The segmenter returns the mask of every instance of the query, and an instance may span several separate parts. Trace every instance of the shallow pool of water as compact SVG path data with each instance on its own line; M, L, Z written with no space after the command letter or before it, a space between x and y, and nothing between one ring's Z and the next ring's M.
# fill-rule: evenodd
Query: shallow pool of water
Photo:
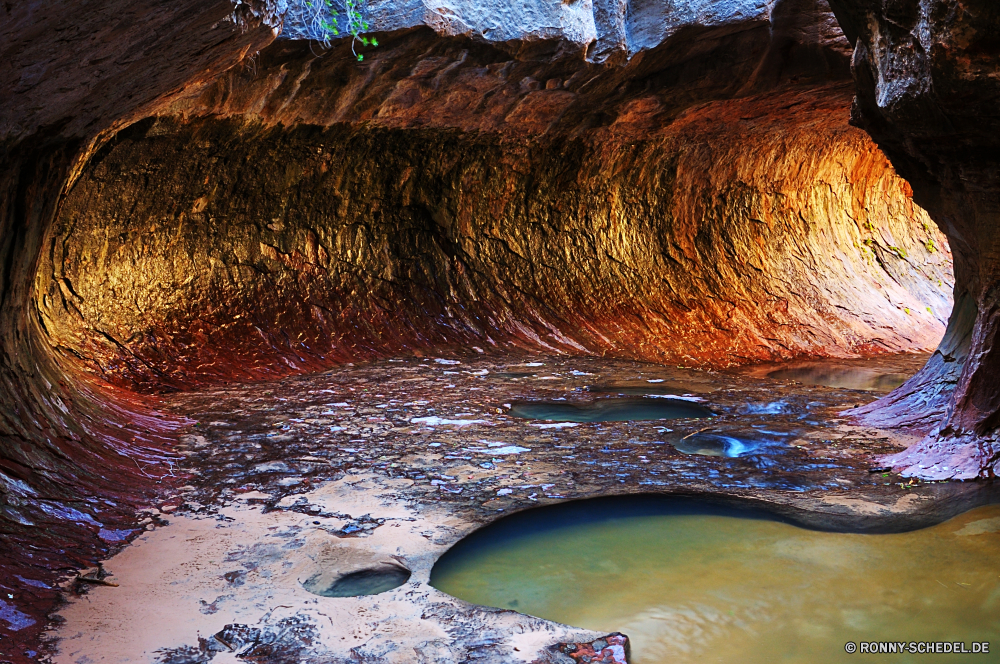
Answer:
M585 501L534 510L509 517L470 536L451 549L435 566L430 583L441 590L471 602L505 608L597 631L622 631L631 637L634 664L701 663L816 663L854 661L930 662L951 661L962 655L847 655L847 641L966 641L993 641L990 654L964 656L979 661L1000 661L1000 506L981 507L937 526L908 533L884 535L832 533L808 530L760 514L667 499L641 499Z
M308 591L314 594L326 597L354 597L380 594L401 586L408 581L411 575L410 570L393 565L385 564L378 567L360 570L337 576L332 581L325 578L325 574L321 573L314 576L303 583L303 587Z
M918 366L914 366L914 360L926 360L927 355L891 355L869 358L841 359L832 358L817 360L794 361L781 364L768 364L745 367L737 372L780 381L793 381L803 384L884 393L892 391L903 384L915 373Z
M773 437L767 437L759 435L751 436L746 435L738 436L715 433L698 433L682 438L673 444L676 449L687 454L697 454L707 456L715 456L732 458L743 457L756 454L776 454L782 452L784 445Z
M521 401L513 402L509 411L512 416L529 419L563 422L589 423L594 422L654 420L661 419L701 418L712 417L714 413L708 408L697 403L679 398L626 398L599 399L588 402L548 401Z

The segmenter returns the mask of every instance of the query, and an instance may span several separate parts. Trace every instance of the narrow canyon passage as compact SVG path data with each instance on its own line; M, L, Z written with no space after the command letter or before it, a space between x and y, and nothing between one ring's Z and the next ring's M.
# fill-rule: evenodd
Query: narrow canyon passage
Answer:
M195 2L145 11L110 1L71 32L78 57L38 30L60 31L58 13L4 7L4 113L0 117L1 411L0 470L0 654L17 663L53 654L60 661L291 661L318 655L334 661L458 661L479 650L496 661L566 661L589 649L617 651L604 634L462 603L426 585L433 561L465 534L502 516L541 503L619 493L690 493L751 502L810 527L885 532L928 526L994 499L996 384L992 368L994 162L977 141L971 101L958 149L912 118L871 91L893 76L919 81L919 68L871 74L896 14L867 14L849 1L782 0L672 7L563 2L510 20L509 7L433 10L375 1L366 9L379 45L355 58L346 39L325 48L301 34L300 7L262 3ZM368 563L407 573L391 599L337 598L336 619L313 611L309 578L336 584L309 566L318 560L364 581ZM948 41L956 25L980 35L995 11L903 16ZM137 618L146 593L174 612L169 627L155 634ZM66 597L65 626L45 635L47 622ZM933 50L936 81L954 54Z
M524 348L720 367L810 354L835 356L934 349L950 310L951 268L947 242L865 135L846 126L847 89L833 86L706 105L653 136L635 137L636 128L603 131L598 139L559 138L533 142L434 129L267 128L231 121L150 120L121 133L91 160L66 198L35 282L36 305L52 344L113 384L144 391L295 373L411 349L474 345L484 349ZM772 110L789 103L795 115L774 120Z

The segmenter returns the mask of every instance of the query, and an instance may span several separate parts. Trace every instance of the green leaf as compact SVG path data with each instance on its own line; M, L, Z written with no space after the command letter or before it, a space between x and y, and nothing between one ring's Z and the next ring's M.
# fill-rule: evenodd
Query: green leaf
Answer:
M373 38L372 37L371 44L372 42L372 46L376 46L377 48L378 44L377 39Z
M358 54L357 57L357 59L360 63L363 59L363 55L362 54Z

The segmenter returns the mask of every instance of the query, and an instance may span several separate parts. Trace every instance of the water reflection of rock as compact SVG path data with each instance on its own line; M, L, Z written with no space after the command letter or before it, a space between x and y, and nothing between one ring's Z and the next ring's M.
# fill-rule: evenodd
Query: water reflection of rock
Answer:
M892 391L904 383L913 373L895 357L886 357L847 359L831 359L775 364L759 365L742 369L741 373L782 381L793 381L806 385L810 385L885 393Z
M613 394L637 396L642 395L689 396L712 391L711 383L689 379L685 384L664 383L661 379L649 379L645 381L625 381L608 384L595 384L587 386L587 391L602 394Z
M720 433L697 433L681 439L674 443L674 447L683 453L732 458L747 457L764 453L780 453L785 445L777 441L763 437L752 437L745 435L739 437Z

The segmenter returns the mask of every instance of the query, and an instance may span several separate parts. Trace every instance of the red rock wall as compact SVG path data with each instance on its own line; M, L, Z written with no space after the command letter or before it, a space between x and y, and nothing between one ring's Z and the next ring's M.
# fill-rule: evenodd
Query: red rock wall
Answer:
M92 161L68 196L36 285L38 308L55 347L115 384L143 390L182 389L208 381L251 379L314 370L340 362L434 347L525 348L542 352L603 354L675 364L720 366L793 357L933 350L944 331L951 277L948 245L865 134L846 125L849 87L830 85L705 104L661 123L655 94L629 100L614 122L578 138L547 132L534 141L449 128L444 112L419 129L397 125L413 122L414 106L395 117L397 92L389 92L368 127L265 127L245 116L227 121L163 118L122 134ZM413 65L423 71L484 65L436 57ZM308 76L299 78L299 95L328 74L315 62ZM559 122L537 109L533 117L539 128ZM563 117L572 107L544 113ZM507 102L519 118L522 104Z
M172 457L166 449L180 423L157 412L154 402L93 379L55 354L34 306L32 291L44 245L65 192L101 136L144 116L182 90L184 82L214 76L274 37L268 28L243 31L230 21L232 4L199 0L149 3L111 2L89 3L28 1L0 3L0 603L0 661L27 662L45 626L45 613L59 601L53 582L71 569L86 566L118 545L116 531L134 525L136 504L153 498ZM253 24L248 4L242 16Z

